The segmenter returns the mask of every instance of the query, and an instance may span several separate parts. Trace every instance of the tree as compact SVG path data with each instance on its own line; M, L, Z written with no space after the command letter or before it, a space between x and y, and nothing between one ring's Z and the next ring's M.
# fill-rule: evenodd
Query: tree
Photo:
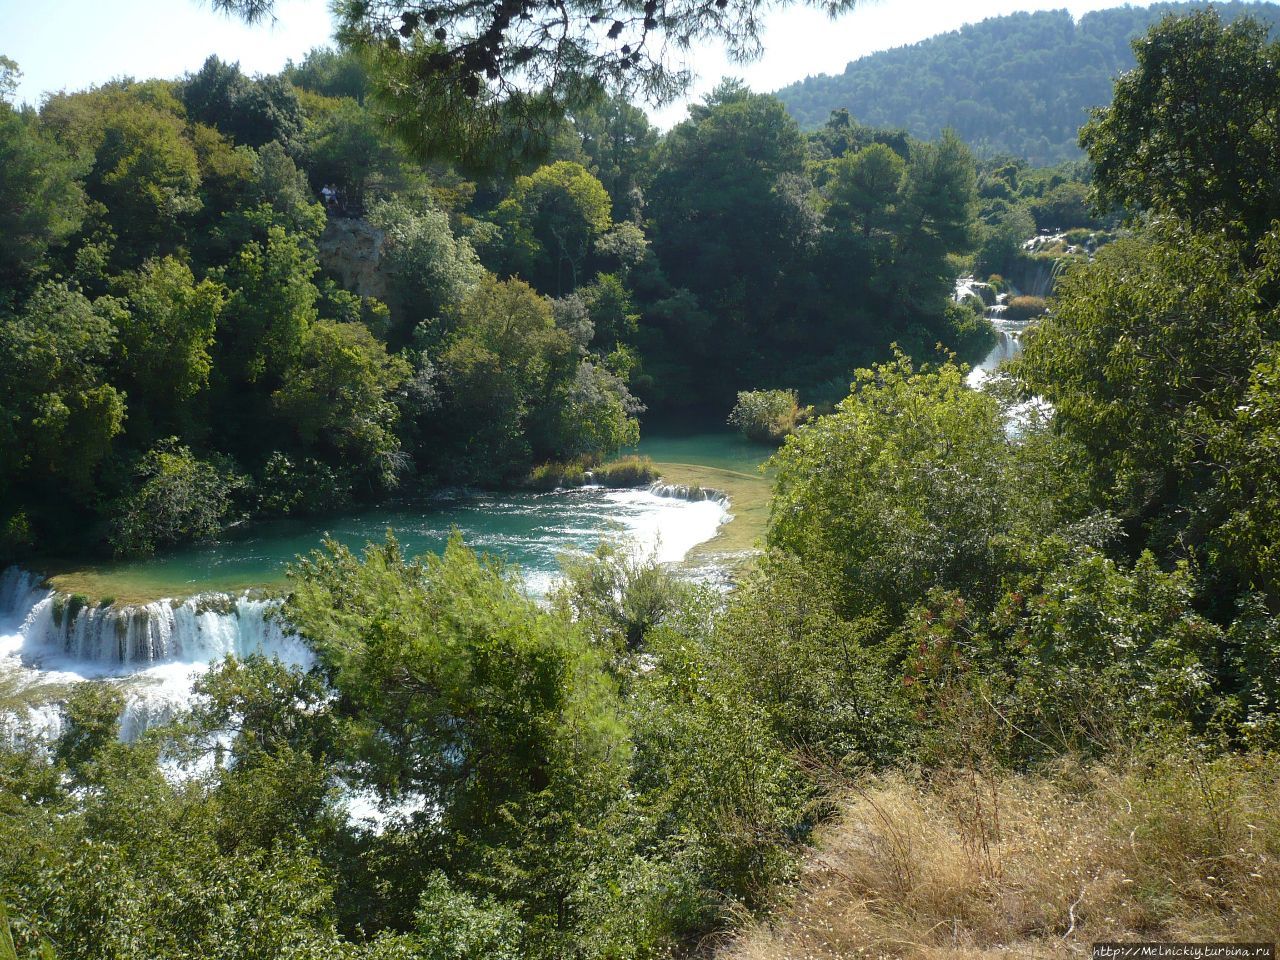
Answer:
M409 376L410 364L398 355L388 355L385 348L363 324L320 322L309 328L298 366L271 398L278 416L292 432L302 450L320 450L338 464L366 475L385 488L395 487L400 466L400 443L395 431L398 411L392 398Z
M225 304L226 291L209 278L197 283L188 265L168 256L160 260L147 261L138 272L120 278L119 284L127 305L119 316L119 364L128 396L132 397L134 412L130 426L131 435L145 443L168 431L194 432L196 428L192 407L193 400L207 387L212 367L212 353L216 327Z
M368 548L360 559L333 542L292 568L293 589L283 613L315 647L325 672L342 697L340 710L361 780L392 796L420 796L446 831L459 833L477 847L513 841L524 813L534 813L539 803L572 804L574 778L596 764L619 776L625 756L625 737L614 690L596 653L577 629L524 596L499 565L475 556L455 535L441 555L407 562L394 539Z
M219 335L219 372L235 384L267 383L274 386L299 358L306 335L316 317L316 304L319 294L312 280L318 269L312 248L300 237L286 232L283 227L271 226L265 242L249 241L218 275L230 292L226 312L225 332Z
M540 289L559 296L573 292L581 282L580 274L595 244L612 226L610 197L598 180L579 164L568 161L558 161L517 180L511 195L495 213L510 235L506 243L520 251L507 256L510 272L524 275Z
M181 95L188 115L194 120L217 128L240 144L258 149L273 140L290 148L302 132L302 112L295 93L286 79L276 76L250 79L241 72L238 64L228 64L211 54L197 73L188 77L182 87Z
M715 337L690 345L706 365L716 358L707 388L730 397L742 379L764 377L755 367L777 365L779 349L790 349L800 337L813 298L804 296L805 262L811 254L820 226L809 183L804 177L805 149L799 130L776 98L751 93L739 84L725 82L702 104L691 106L689 118L672 129L661 145L650 200L655 250L673 285L691 290L705 308L719 318Z
M41 109L42 124L67 150L93 158L84 186L90 198L105 206L104 221L117 238L112 253L116 267L135 267L148 257L176 252L188 226L201 207L199 158L182 116L183 105L174 98L167 84L156 82L142 84L120 81L83 93L53 95Z
M905 160L888 147L877 143L855 152L848 152L834 162L833 175L825 193L831 205L829 215L841 223L847 223L865 239L870 239L874 233L892 227L901 185L906 169Z
M557 385L576 368L576 358L568 334L556 327L550 304L523 281L486 277L455 311L454 330L440 358L443 408L435 424L445 448L456 450L458 455L441 459L463 477L492 481L527 471L533 453L525 431L540 407L552 403Z
M446 213L426 200L414 202L398 198L376 203L369 213L369 221L385 234L380 254L388 275L388 304L392 312L392 329L389 339L393 346L404 345L416 335L437 346L447 333L450 310L462 301L482 278L483 271L469 242L454 235Z
M635 445L640 439L639 422L634 418L644 410L644 405L632 396L623 380L603 366L584 359L578 365L573 377L561 386L548 407L553 421L543 441L547 453L552 457L569 460L581 457L595 459L612 454L621 448Z
M1101 248L1094 262L1072 269L1061 282L1052 315L1042 320L1016 367L1018 380L1053 404L1055 428L1088 453L1085 462L1099 500L1125 521L1134 547L1150 546L1162 555L1200 555L1225 520L1231 529L1252 527L1264 508L1254 500L1269 484L1258 472L1262 448L1252 445L1267 435L1267 364L1277 332L1274 312L1264 306L1278 265L1275 239L1270 237L1260 250L1219 233L1202 234L1185 225L1165 224ZM1219 562L1214 573L1227 577L1221 591L1224 599L1239 589L1226 563ZM1241 485L1243 476L1253 476L1258 486Z
M995 399L965 386L963 368L951 363L917 373L901 354L893 362L856 373L851 392L832 415L817 419L786 442L774 461L778 470L767 544L801 561L847 620L864 618L887 632L932 587L956 589L977 600L991 598L1001 572L1012 565L1020 536L1033 540L1049 531L1041 499L1033 510L1012 494L1031 480L1018 475L1031 465L1017 459Z
M1274 66L1280 47L1267 41L1267 26L1246 17L1225 26L1216 10L1204 10L1182 17L1168 15L1133 45L1139 66L1117 81L1111 106L1095 110L1080 136L1093 164L1098 202L1122 206L1133 212L1149 209L1208 224L1240 224L1249 236L1258 237L1280 213L1280 190L1274 172L1280 152L1280 76Z
M6 452L0 472L0 482L19 483L48 497L56 491L40 490L52 477L61 491L84 503L93 497L96 468L108 454L125 421L125 396L107 381L106 364L116 342L116 304L108 300L94 302L66 284L47 283L38 288L17 314L0 314L0 437Z
M11 287L21 284L40 269L49 249L65 241L79 229L85 214L85 199L79 180L84 173L84 167L41 133L36 115L0 103L0 197L4 198L0 203L0 285Z
M305 139L304 151L310 176L316 184L336 184L346 191L348 204L353 212L361 210L368 200L386 198L401 191L413 178L413 172L406 162L401 149L370 110L351 99L344 98L309 126Z
M667 101L687 87L688 73L672 67L666 56L667 43L683 49L709 38L723 41L736 59L750 59L760 53L759 21L751 0L719 0L712 6L693 0L646 0L641 9L619 2L602 5L573 0L555 8L543 8L531 0L512 0L476 16L474 10L376 0L342 9L337 30L343 43L367 55L375 93L388 110L393 127L424 155L454 160L467 169L545 156L553 126L567 109L592 101L602 88L609 91L642 90L656 101ZM270 15L274 0L216 0L214 7L236 13L253 23ZM850 0L811 3L834 14L852 6Z
M190 449L170 437L146 453L135 467L135 488L117 507L112 541L117 553L128 555L148 555L158 548L193 540L210 539L220 534L232 513L231 496L243 483L226 460L204 461L196 458Z

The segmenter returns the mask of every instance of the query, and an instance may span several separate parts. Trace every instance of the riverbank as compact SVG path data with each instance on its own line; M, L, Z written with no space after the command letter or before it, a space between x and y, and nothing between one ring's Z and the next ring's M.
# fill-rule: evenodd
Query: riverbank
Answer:
M601 539L629 539L667 561L732 567L762 539L771 485L758 468L770 451L723 431L647 438L637 452L653 458L665 484L718 490L728 495L731 505L658 496L646 489L592 487L550 491L458 492L415 507L384 508L328 517L273 521L245 525L218 542L189 545L141 560L116 562L48 559L32 565L48 575L48 584L59 593L80 598L83 605L142 605L161 599L207 593L238 595L250 590L270 594L286 590L285 565L319 547L327 535L358 551L368 541L381 541L390 528L410 556L440 550L453 530L460 531L468 545L520 567L533 581L534 592L545 592L558 569L559 555L568 550L592 550Z

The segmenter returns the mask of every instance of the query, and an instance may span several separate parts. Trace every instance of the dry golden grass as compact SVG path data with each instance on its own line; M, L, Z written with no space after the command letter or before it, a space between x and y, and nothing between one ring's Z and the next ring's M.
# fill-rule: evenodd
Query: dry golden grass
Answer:
M1278 940L1280 934L1280 765L1274 757L1254 756L1205 761L1186 755L1120 769L1063 765L1052 777L982 776L956 772L921 783L894 776L849 792L832 824L820 831L794 899L770 919L750 926L720 953L721 960L826 960L882 957L933 960L1088 957L1091 942L1110 940Z

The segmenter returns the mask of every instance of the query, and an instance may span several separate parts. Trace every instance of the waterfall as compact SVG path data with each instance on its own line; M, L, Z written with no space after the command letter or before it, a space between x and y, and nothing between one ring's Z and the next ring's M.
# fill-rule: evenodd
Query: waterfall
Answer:
M183 600L164 600L124 606L92 606L43 586L42 577L16 567L0 572L0 676L16 690L32 692L31 705L0 715L0 738L9 742L55 738L63 727L57 697L64 695L66 685L96 679L118 685L126 695L120 734L130 741L147 729L168 721L190 701L193 681L208 665L230 655L242 658L254 654L273 656L293 665L309 666L313 655L299 637L289 635L273 614L279 602L246 595L202 594ZM52 699L37 700L42 685L56 691Z
M677 499L693 502L714 502L728 509L730 503L728 495L721 491L710 488L704 488L698 485L673 484L662 481L657 481L650 485L647 490L649 494L662 498Z
M271 614L277 603L244 595L202 594L180 601L161 600L145 604L103 607L77 606L72 598L50 592L30 609L21 627L20 655L34 661L55 657L88 667L95 672L119 674L138 671L163 663L208 663L230 654L240 657L255 653L278 656L294 663L306 652L296 639L288 638Z

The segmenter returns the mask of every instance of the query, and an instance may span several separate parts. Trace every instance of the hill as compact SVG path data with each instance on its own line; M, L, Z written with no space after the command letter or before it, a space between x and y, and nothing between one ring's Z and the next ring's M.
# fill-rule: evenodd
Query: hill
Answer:
M916 137L933 138L949 126L980 152L1021 156L1039 165L1080 158L1076 134L1091 108L1109 103L1114 76L1135 66L1130 42L1167 13L1186 13L1204 4L1162 3L1142 8L1127 6L1087 14L1075 22L1066 10L1023 13L994 18L911 45L872 54L849 63L842 75L816 75L775 93L803 127L814 128L824 123L832 110L846 108L862 124L905 128ZM1225 21L1247 13L1274 25L1280 21L1280 6L1270 3L1226 3L1217 8Z

